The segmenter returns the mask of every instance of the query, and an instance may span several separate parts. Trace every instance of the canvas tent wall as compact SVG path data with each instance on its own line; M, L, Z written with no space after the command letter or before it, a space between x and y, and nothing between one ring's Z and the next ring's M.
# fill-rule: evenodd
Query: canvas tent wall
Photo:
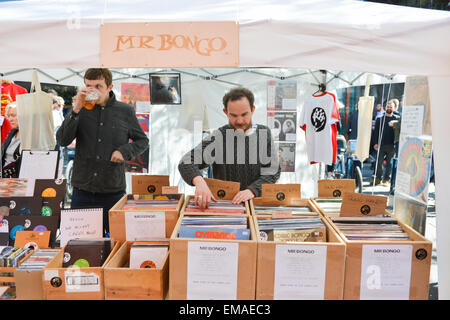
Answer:
M449 207L450 174L445 166L450 156L450 146L446 140L449 135L450 110L448 106L450 81L450 16L448 12L385 5L348 0L338 1L321 0L299 1L263 1L249 0L216 2L212 0L174 1L163 2L135 0L130 2L89 0L84 1L55 1L24 1L0 4L0 38L2 42L0 49L0 67L11 68L37 67L42 68L80 68L99 65L99 27L101 23L117 21L238 21L240 26L240 67L287 67L404 74L428 76L432 109L433 142L435 154L437 233L437 246L439 269L439 299L450 299L450 252L449 248L450 238L450 216L444 210Z

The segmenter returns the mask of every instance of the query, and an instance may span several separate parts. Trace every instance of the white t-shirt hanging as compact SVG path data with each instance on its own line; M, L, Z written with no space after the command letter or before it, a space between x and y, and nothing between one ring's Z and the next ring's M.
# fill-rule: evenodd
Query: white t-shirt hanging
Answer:
M318 162L322 162L326 164L331 164L336 161L336 149L337 123L340 119L335 95L328 92L319 95L313 96L308 100L304 104L300 114L299 125L305 131L308 157L311 163Z

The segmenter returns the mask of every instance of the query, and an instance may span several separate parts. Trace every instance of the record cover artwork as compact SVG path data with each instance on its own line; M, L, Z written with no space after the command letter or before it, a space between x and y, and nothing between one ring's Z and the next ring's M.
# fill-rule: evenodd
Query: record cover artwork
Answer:
M11 215L12 216L25 216L40 215L41 213L42 202L42 198L38 197L12 197L8 198L0 198L0 215L3 216Z
M283 81L269 80L267 86L267 110L297 110L297 81Z
M274 141L289 141L296 142L297 112L268 112L268 116L267 120L268 122L268 126L271 130Z
M142 173L148 173L149 163L149 147L145 151L136 157L130 160L126 161L125 166L125 172ZM149 113L136 113L136 116L141 127L150 140L149 131L149 125L150 117ZM131 138L129 142L132 142Z
M121 101L134 107L136 113L150 112L150 93L149 84L144 83L121 83Z
M14 245L15 240L17 231L51 231L50 238L50 247L54 244L57 228L58 230L59 217L55 216L48 217L40 216L7 216L3 218L8 221L9 227L9 245Z
M280 161L281 171L282 172L295 172L295 159L296 143L292 143L278 142L280 143L275 143L275 148L278 149L278 153Z

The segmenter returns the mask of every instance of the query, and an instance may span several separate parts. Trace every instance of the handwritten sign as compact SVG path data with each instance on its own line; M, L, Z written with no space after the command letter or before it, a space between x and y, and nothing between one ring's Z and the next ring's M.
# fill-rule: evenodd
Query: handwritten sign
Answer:
M408 135L418 136L422 135L423 127L424 109L426 108L422 105L416 105L412 106L405 106L402 111L401 128L401 133Z
M205 178L205 180L210 190L214 196L217 200L232 200L236 194L240 191L240 183L238 182L226 181L217 179Z
M60 246L63 248L70 239L80 239L99 238L103 237L103 208L93 208L91 209L75 209L61 210L61 225L60 223L61 237Z
M356 193L344 193L340 212L340 216L344 217L345 216L352 217L359 216L371 216L384 215L386 214L387 198L386 196L378 196Z
M301 198L301 184L262 184L262 196L263 202L268 202L280 204L287 204L287 205L291 204L291 199L297 199Z
M151 194L155 193L158 194L162 193L162 186L169 186L170 184L169 180L169 176L165 175L132 175L132 193L141 194Z
M325 179L318 181L318 197L330 197L341 198L344 192L354 192L355 188L355 179Z
M220 67L237 67L239 63L239 25L233 21L223 21L221 22L157 22L135 23L106 23L100 27L100 58L102 66L111 67Z

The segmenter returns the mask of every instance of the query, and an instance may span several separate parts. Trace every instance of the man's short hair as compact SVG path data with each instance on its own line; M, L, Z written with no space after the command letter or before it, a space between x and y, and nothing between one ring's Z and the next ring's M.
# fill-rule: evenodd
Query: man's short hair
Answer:
M84 79L93 80L95 80L104 79L107 86L108 88L112 83L112 74L110 70L106 68L90 68L85 72Z
M399 100L395 98L392 99L388 101L391 102L394 104L394 105L396 109L398 108L399 104Z
M248 89L242 87L238 87L238 88L231 89L228 93L224 95L223 100L223 104L225 109L227 110L227 103L230 101L234 101L239 100L245 96L248 100L250 104L251 109L253 110L254 106L254 96L252 92Z

